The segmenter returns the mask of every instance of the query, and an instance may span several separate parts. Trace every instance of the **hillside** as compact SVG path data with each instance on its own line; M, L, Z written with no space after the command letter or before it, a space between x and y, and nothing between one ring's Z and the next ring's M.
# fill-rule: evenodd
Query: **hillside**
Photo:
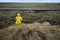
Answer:
M16 24L11 25L8 27L1 30L0 31L0 40L60 40L60 29L59 25L51 25L51 24L47 22L41 23L37 23L35 22L31 24L27 24L15 25Z

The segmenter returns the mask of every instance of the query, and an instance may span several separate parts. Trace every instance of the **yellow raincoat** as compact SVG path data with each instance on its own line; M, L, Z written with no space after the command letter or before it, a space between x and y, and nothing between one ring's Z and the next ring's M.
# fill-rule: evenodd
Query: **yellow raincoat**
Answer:
M22 24L23 19L22 18L19 12L16 17L16 21L15 24L20 25L18 24Z

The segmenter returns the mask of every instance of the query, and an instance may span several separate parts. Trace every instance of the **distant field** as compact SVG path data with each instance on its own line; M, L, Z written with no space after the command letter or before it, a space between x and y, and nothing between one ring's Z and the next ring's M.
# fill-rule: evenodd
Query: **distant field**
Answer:
M49 4L48 2L48 4L44 3L46 4L42 3L41 4L39 3L14 3L16 4L12 3L14 4L10 3L12 4L7 3L9 4L5 3L0 3L0 7L13 7L24 8L42 8L40 7L47 8L53 8L60 7L60 4L58 3L53 3Z
M15 23L15 18L17 13L20 12L20 13L24 20L23 19L23 23L28 23L39 22L40 23L46 21L50 22L52 24L60 24L60 11L41 11L37 12L33 11L0 11L0 28L3 28ZM24 8L22 7L27 8L60 8L60 4L25 4L27 3L23 4L25 3L21 4L23 3L19 4L18 3L16 4L8 4L4 3L6 4L2 3L4 4L0 3L0 8L7 7L13 7Z

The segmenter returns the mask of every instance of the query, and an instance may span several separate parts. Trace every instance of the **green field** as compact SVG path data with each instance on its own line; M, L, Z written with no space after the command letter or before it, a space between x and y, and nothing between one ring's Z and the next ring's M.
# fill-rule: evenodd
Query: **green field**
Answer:
M37 12L33 11L0 11L0 28L3 28L15 23L15 18L17 13L20 12L22 17L23 17L24 21L23 19L23 23L28 23L39 22L40 23L46 21L50 22L52 24L60 24L60 11L41 11ZM23 4L25 3L21 4L23 3L19 4L20 3L14 4L9 4L5 3L4 5L4 3L0 3L0 8L4 8L2 7L6 8L4 7L8 8L7 7L20 8L59 8L60 6L60 4L52 4L54 3L50 4L44 4L40 3L42 4L35 4L37 3L33 4L35 3L31 4L33 3L28 4L30 3L26 4L28 3Z
M51 4L47 3L10 3L12 4L8 3L0 3L0 7L12 7L17 8L15 7L22 8L54 8L58 7L59 9L60 5L59 3L49 3Z

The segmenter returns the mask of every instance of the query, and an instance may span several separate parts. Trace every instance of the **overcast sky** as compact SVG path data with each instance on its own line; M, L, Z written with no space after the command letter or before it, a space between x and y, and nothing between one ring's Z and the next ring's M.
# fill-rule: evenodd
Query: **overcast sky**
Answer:
M44 3L42 2L47 3L45 2L49 3L53 2L51 3L60 3L60 0L0 0L0 2L12 2L23 3L23 2L28 3L32 3L30 2L35 3L35 2L38 3Z

